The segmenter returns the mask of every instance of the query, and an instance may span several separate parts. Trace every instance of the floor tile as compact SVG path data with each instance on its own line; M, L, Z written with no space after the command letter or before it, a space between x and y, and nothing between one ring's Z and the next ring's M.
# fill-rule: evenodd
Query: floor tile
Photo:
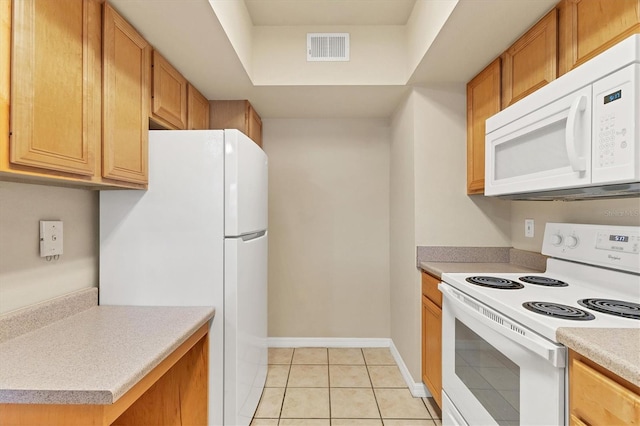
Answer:
M294 351L293 360L293 364L328 364L327 349L325 348L296 348Z
M358 388L330 388L331 410L331 415L335 418L352 418L356 419L375 418L381 418L372 389Z
M422 398L422 399L428 410L432 419L441 419L442 415L441 414L441 410L440 408L432 397L428 397L426 398Z
M268 364L290 364L291 362L294 350L293 348L268 348Z
M434 421L436 425L437 426L442 426L442 421L441 419L438 419L434 420Z
M288 383L288 387L300 387L304 388L319 387L328 387L329 385L328 376L329 378L328 365L297 365L295 364L291 366Z
M341 419L331 418L331 426L383 426L382 420L378 419Z
M265 388L263 391L262 396L255 413L254 418L279 418L285 391L285 388Z
M406 388L407 385L397 366L367 366L373 387L400 388Z
M329 418L329 388L287 388L282 409L281 418L289 418L293 419L304 418L317 418L315 419Z
M331 424L330 419L281 419L279 425L282 426L330 426Z
M384 419L384 426L435 426L434 420L425 419L417 420L413 420L405 419L401 420L393 419Z
M262 419L254 418L251 423L250 426L278 426L278 424L279 420L277 418L273 419Z
M330 364L360 365L364 365L365 364L361 348L329 348L328 351Z
M396 363L389 349L390 348L363 348L364 357L367 365L396 365Z
M330 387L350 387L354 388L364 387L371 388L371 382L367 371L367 367L363 366L349 365L329 365L329 377Z
M266 379L265 387L286 387L289 374L290 366L288 365L280 365L274 364L268 366L267 378Z
M430 419L430 415L421 398L414 398L408 389L393 389L377 388L374 389L378 405L383 419Z

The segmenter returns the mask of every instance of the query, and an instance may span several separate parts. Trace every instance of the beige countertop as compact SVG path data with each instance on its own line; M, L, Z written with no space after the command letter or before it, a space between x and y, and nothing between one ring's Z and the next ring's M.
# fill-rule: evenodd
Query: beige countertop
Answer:
M0 403L81 404L111 404L125 393L192 335L196 331L214 316L213 307L170 307L96 306L94 307L6 341L0 344Z
M560 343L595 362L605 368L634 384L640 387L640 328L626 329L617 328L613 329L579 328L562 327L557 330L556 337Z
M423 261L419 263L421 269L430 274L440 278L443 273L508 273L517 272L528 273L541 272L541 271L528 268L512 263L498 262L486 262L482 263L470 262L430 262Z

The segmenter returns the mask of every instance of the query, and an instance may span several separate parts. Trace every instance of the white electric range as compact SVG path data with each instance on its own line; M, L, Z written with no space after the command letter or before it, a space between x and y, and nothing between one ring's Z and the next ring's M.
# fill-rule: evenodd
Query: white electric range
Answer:
M439 287L443 294L443 424L468 425L558 425L566 423L566 348L557 341L556 330L560 327L621 328L640 328L640 227L547 223L545 231L542 253L549 256L546 272L533 274L511 273L498 274L444 273Z

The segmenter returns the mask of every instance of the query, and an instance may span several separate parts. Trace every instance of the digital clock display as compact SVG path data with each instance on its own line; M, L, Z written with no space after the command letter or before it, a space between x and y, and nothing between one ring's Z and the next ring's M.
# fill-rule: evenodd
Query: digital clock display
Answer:
M610 241L621 242L627 242L629 241L629 237L624 235L610 235L609 238Z
M622 91L623 90L619 90L617 91L612 93L605 96L604 97L604 104L607 104L616 100L621 99Z

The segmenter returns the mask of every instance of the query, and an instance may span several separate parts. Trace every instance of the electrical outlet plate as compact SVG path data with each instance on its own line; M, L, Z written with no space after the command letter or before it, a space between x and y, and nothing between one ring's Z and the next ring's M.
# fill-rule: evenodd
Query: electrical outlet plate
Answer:
M525 237L533 238L534 236L534 220L532 219L525 219Z
M40 257L54 256L63 254L63 221L40 221Z

